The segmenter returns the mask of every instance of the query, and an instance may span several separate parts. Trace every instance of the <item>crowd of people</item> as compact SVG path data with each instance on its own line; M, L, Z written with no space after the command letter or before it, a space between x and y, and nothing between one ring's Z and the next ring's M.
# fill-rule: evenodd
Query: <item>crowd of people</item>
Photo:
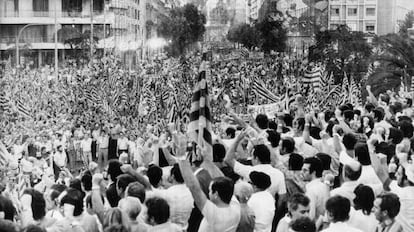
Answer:
M369 96L363 106L347 103L332 109L306 108L298 96L295 111L281 111L273 115L259 114L245 119L245 107L261 98L251 94L251 76L261 76L268 89L279 95L284 93L284 77L288 75L300 75L301 68L284 63L284 58L277 58L272 62L255 61L221 62L211 66L210 76L213 123L212 154L187 133L186 121L178 123L171 121L161 123L160 119L168 115L168 104L159 105L158 96L170 87L172 95L182 111L191 104L191 92L197 80L199 58L182 61L172 59L145 64L135 72L124 72L110 61L77 70L73 67L62 70L58 80L43 74L52 70L8 70L2 81L7 96L19 99L29 107L30 114L23 117L21 113L1 111L2 122L0 146L1 183L0 188L0 231L49 232L61 231L92 232L192 231L211 231L342 232L391 232L414 231L414 165L411 160L414 149L412 100L390 91L375 97L367 85ZM118 88L126 88L126 99L113 102L112 114L87 96L92 86L100 86L99 90L110 94ZM114 85L102 86L99 78L109 81L115 75ZM230 98L231 104L222 101L223 92ZM146 76L138 82L130 81L138 76ZM139 103L140 109L131 107Z

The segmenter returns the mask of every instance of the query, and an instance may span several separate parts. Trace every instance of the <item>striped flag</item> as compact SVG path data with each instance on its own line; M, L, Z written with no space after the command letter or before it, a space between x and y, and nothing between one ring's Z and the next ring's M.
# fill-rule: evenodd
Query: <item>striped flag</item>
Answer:
M322 85L322 76L323 72L322 68L318 67L314 67L311 69L310 70L308 66L308 69L305 70L304 76L302 80L302 83L306 86L308 86L312 87L314 91L316 90L320 90Z
M253 91L259 96L269 100L272 102L278 102L282 99L279 97L278 97L266 88L263 82L257 78L254 78L252 88Z
M345 73L343 78L342 87L342 93L341 93L344 98L344 102L347 102L349 100L350 96L350 87L348 77L346 73Z
M358 85L355 81L354 78L351 77L350 90L350 92L351 104L356 105L362 106L360 105L362 105L361 92L361 91Z
M0 141L0 166L4 166L3 167L7 165L12 158L12 156L8 151L6 145L4 144Z
M12 111L11 102L9 98L3 94L0 94L0 108L1 108L6 112L10 112Z
M30 111L20 99L17 99L15 104L17 112L22 115L26 117L31 117L31 115Z
M243 47L240 51L240 55L244 58L249 58L249 50L248 49Z
M414 76L412 76L411 79L411 91L414 91Z
M212 131L211 122L212 118L210 110L210 106L208 89L206 77L207 73L205 60L203 61L200 67L198 82L193 93L191 106L190 117L190 122L188 126L188 132L192 135L192 139L203 149L207 151L205 159L212 161L212 137L211 133Z

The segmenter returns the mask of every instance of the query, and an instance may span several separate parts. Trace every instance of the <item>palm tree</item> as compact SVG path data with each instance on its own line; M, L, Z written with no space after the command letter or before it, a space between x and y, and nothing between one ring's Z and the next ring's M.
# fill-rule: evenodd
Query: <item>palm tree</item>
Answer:
M378 37L376 41L378 53L373 57L374 59L375 68L373 74L368 79L367 84L371 85L375 95L376 94L389 90L396 89L401 85L401 79L403 80L406 86L411 84L410 77L414 76L414 40L409 39L408 37L395 34L390 34L380 37Z

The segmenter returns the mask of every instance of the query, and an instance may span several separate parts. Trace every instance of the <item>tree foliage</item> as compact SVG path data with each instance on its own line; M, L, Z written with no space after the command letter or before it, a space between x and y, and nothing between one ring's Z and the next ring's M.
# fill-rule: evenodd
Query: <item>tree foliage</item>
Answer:
M369 63L369 59L372 53L372 48L366 41L364 33L350 30L346 25L342 25L335 30L320 31L316 36L317 42L313 49L310 59L312 61L321 62L327 64L327 70L333 72L335 78L335 82L337 83L341 82L345 74L350 75L358 82L360 81L367 71Z
M188 47L194 43L202 39L205 29L206 17L192 4L187 4L182 7L172 9L169 16L162 19L157 28L158 34L168 40L171 40L168 50L169 54L175 56L183 55Z
M68 27L64 27L58 31L58 37L59 41L70 47L66 54L70 59L74 59L78 63L85 63L89 62L90 58L90 48L92 45L94 50L96 49L99 38L94 34L91 42L91 33L89 29L83 32L78 31L76 28Z
M414 11L411 11L406 14L404 21L400 22L399 25L399 34L403 36L407 36L408 34L408 29L413 27L414 19Z
M262 21L260 21L255 24L255 28L260 32L260 39L261 37L260 45L262 50L266 53L270 53L272 50L280 52L284 51L286 47L287 35L287 31L284 25L284 19L282 18L265 17Z
M240 24L235 26L231 28L230 29L227 35L227 39L232 42L241 44L245 47L249 49L251 49L255 47L259 47L259 41L260 41L259 37L259 33L256 29L255 27L249 25L249 24L243 23L245 24Z

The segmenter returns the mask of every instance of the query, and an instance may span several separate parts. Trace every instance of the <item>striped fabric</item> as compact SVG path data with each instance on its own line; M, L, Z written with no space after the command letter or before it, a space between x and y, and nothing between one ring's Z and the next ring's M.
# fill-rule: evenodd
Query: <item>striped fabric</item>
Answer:
M0 109L1 109L5 112L11 112L12 110L12 106L11 102L9 98L3 94L0 94Z
M31 113L30 111L23 102L19 99L17 99L15 104L17 112L23 116L27 117L31 117Z
M244 58L249 58L249 50L246 48L242 48L240 51L240 55Z
M210 110L210 106L208 89L206 77L207 72L206 67L206 63L203 61L200 67L200 70L198 82L193 93L191 106L190 117L190 122L188 126L188 131L194 141L202 148L207 151L208 154L205 154L204 159L212 161L212 139L211 130L212 132L211 122L212 118Z
M342 96L346 99L344 99L345 103L349 100L350 96L350 87L348 77L345 72L343 79L342 86L342 94L341 92Z
M11 154L8 151L5 144L3 144L0 140L0 167L5 166L7 165L12 158Z
M263 82L257 78L254 78L253 82L252 89L257 95L261 97L269 100L272 102L278 102L282 99L279 97L278 97L266 88Z
M350 92L351 104L356 105L362 106L360 105L362 105L361 92L361 91L358 85L355 81L354 78L351 77L350 90Z
M302 82L305 86L308 86L313 88L313 90L320 90L322 85L322 76L323 72L322 68L318 67L314 67L311 69L306 69L303 77Z
M411 91L414 91L414 76L412 76L411 79Z

